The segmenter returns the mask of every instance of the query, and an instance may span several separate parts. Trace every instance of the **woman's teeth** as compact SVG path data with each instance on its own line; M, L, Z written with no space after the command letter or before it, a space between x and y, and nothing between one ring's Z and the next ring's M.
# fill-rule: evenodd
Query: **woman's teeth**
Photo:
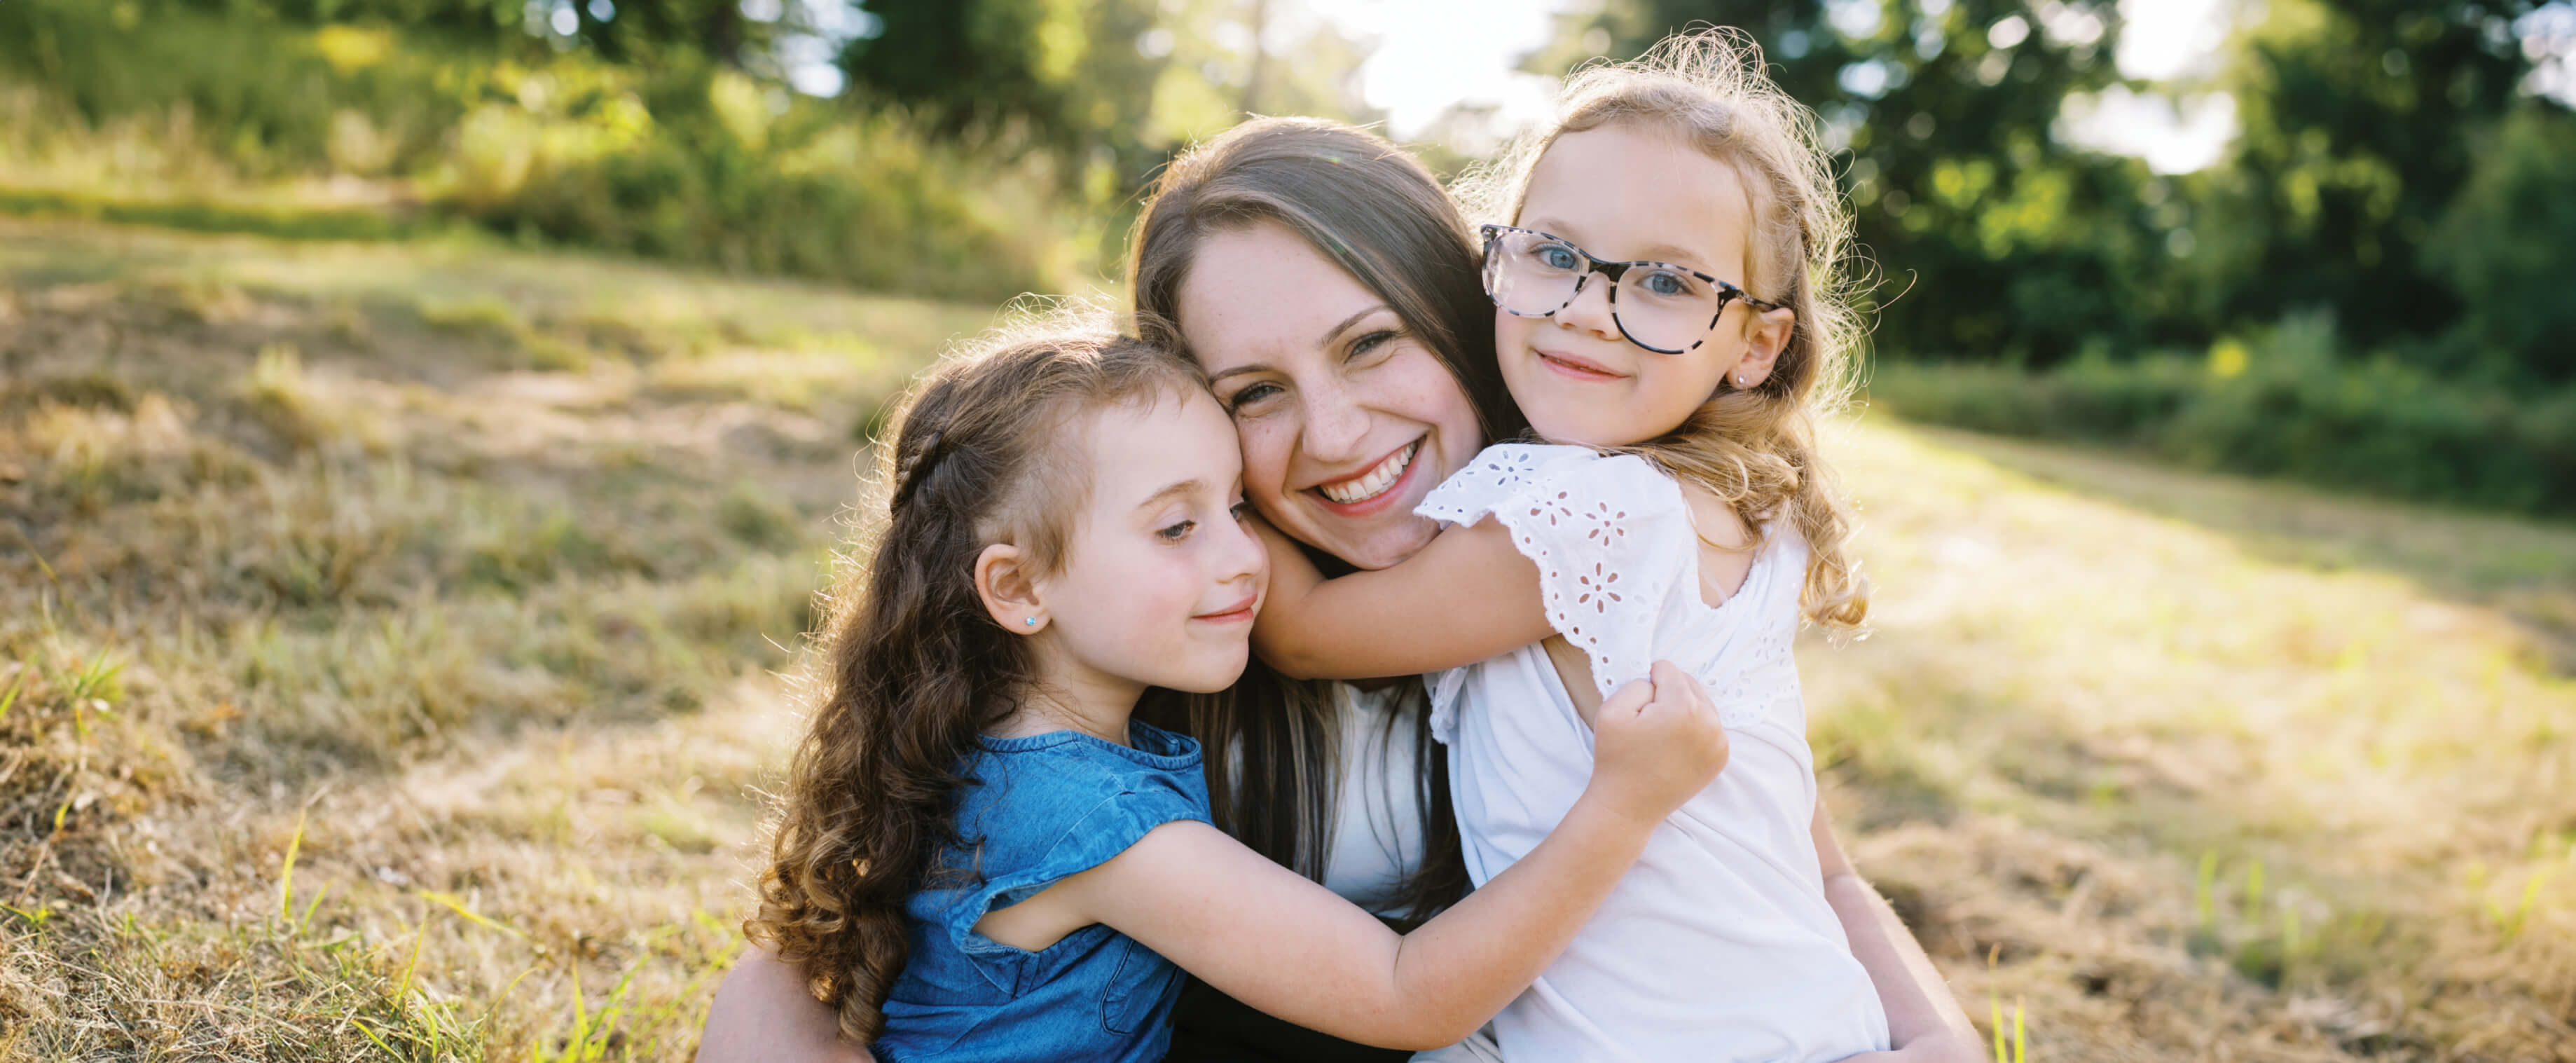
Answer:
M1352 504L1373 498L1387 490L1405 473L1419 446L1419 439L1391 455L1363 476L1336 484L1320 485L1318 490L1330 500L1342 504Z

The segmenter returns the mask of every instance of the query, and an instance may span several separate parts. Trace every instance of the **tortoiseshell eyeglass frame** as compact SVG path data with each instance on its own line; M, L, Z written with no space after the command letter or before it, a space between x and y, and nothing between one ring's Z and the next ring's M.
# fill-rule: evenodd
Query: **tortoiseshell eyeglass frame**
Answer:
M1607 277L1612 285L1608 294L1614 323L1629 342L1654 353L1673 355L1685 353L1705 342L1705 332L1715 327L1730 302L1740 300L1759 313L1777 309L1783 304L1759 299L1735 284L1700 271L1671 263L1648 260L1614 261L1599 258L1570 241L1547 232L1513 226L1489 224L1480 227L1483 244L1480 279L1487 294L1499 309L1520 317L1551 317L1578 297L1594 272ZM1719 293L1716 310L1703 330L1702 338L1683 348L1670 349L1655 346L1637 338L1619 318L1616 305L1619 281L1629 269L1643 266L1654 267L1686 274L1712 286ZM1587 266L1577 276L1574 291L1556 307L1541 313L1529 313L1504 305L1493 289L1494 258L1498 241L1506 233L1528 234L1562 246L1582 257Z

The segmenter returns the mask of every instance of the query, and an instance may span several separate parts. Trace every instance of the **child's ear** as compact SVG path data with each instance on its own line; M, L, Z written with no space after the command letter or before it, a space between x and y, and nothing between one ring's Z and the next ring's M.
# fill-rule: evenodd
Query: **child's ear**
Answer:
M1043 629L1049 618L1039 594L1036 575L1029 568L1027 555L1017 546L1009 544L988 545L977 557L974 572L975 585L982 603L994 621L1013 633L1031 634Z
M1741 390L1758 386L1767 378L1793 334L1795 323L1795 312L1787 306L1748 315L1744 333L1746 352L1729 375L1729 381Z

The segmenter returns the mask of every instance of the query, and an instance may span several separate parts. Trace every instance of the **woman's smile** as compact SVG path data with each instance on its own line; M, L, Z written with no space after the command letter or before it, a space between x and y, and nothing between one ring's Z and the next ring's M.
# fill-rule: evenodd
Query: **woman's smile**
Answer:
M1481 425L1457 378L1388 303L1296 233L1276 223L1261 222L1208 235L1197 248L1193 270L1178 290L1179 324L1236 425L1245 460L1245 497L1281 532L1361 568L1385 567L1409 555L1431 539L1438 526L1412 511L1434 486L1468 462L1482 442Z
M1347 516L1376 511L1370 504L1398 496L1397 487L1407 485L1422 439L1417 437L1359 473L1340 479L1318 484L1312 490L1321 496L1327 505Z

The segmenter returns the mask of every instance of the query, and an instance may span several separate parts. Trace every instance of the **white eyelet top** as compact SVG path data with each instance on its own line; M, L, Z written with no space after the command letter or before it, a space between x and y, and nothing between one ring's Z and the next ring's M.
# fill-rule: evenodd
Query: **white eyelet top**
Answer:
M1701 599L1697 539L1680 485L1643 458L1568 446L1506 444L1489 448L1429 494L1417 513L1464 526L1492 516L1539 568L1551 627L1586 654L1601 695L1648 676L1653 661L1670 660L1704 682L1730 732L1731 760L1719 779L1657 827L1640 859L1560 958L1493 1022L1505 1058L1538 1061L1824 1061L1888 1047L1887 1024L1876 993L1825 897L1810 828L1817 792L1792 648L1808 549L1785 523L1773 526L1741 589L1714 608ZM1471 880L1480 886L1534 848L1570 809L1591 778L1593 739L1543 649L1535 643L1477 664L1432 675L1432 733L1449 748L1452 792Z

